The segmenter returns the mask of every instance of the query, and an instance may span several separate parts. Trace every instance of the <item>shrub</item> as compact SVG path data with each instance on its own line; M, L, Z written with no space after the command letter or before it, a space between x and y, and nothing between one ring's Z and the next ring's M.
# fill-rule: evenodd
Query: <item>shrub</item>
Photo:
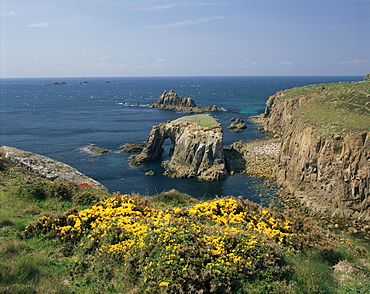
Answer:
M117 194L112 198L106 199L87 209L79 211L71 211L67 214L56 216L45 216L39 219L38 224L27 226L25 233L28 237L40 233L49 237L58 238L68 244L72 250L78 248L86 254L91 254L103 261L108 260L120 262L127 272L132 273L129 281L145 293L155 293L168 291L179 293L199 292L210 293L231 293L243 281L260 279L275 280L282 272L281 262L282 256L280 246L284 244L289 245L290 225L289 221L273 218L267 210L245 211L246 203L234 198L220 199L195 205L190 208L176 208L161 210L148 207L145 202L138 200L143 198Z
M287 270L282 252L311 247L306 244L321 244L316 238L318 233L312 233L312 227L305 226L299 216L294 216L291 221L286 215L239 198L223 198L196 204L190 207L175 207L163 209L153 208L148 199L137 196L121 195L117 192L113 197L99 201L96 205L79 211L75 209L63 214L43 216L35 225L29 225L25 230L25 237L37 235L59 239L65 243L66 253L82 256L76 262L74 272L75 276L83 280L87 288L91 279L104 279L110 282L105 286L99 283L99 290L114 293L114 289L129 289L135 286L135 292L144 293L236 293L262 281L259 288L268 289L267 285L273 286L277 294L281 289L291 289L290 285L281 286L277 283ZM117 269L125 275L124 283L117 280ZM304 240L303 244L293 242Z
M55 199L65 201L70 201L78 205L90 205L106 196L107 194L106 192L98 190L91 188L79 187L76 183L72 182L52 182L44 180L37 180L27 184L25 184L19 187L16 192L20 198L32 201L41 201L49 199Z
M42 180L38 180L29 184L26 184L19 187L17 192L18 196L24 199L31 200L36 200L38 201L47 199L52 198L63 200L71 200L76 192L77 192L78 188L77 184L73 183L55 182L51 182Z
M187 194L182 193L174 189L171 190L160 194L159 194L151 198L151 202L152 202L158 205L157 206L165 208L168 207L184 207L193 205L199 202L198 200L194 198Z

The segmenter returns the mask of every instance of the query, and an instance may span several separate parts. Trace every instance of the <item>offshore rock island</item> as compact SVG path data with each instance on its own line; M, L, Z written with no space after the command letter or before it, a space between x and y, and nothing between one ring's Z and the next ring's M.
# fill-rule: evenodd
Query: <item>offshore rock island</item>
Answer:
M210 106L204 107L200 107L196 105L193 99L188 97L182 98L175 93L173 89L168 92L164 91L160 97L157 102L153 103L152 107L164 109L170 109L178 112L189 113L196 113L211 112L219 110L215 105L211 107Z
M161 124L152 128L143 151L130 157L130 161L132 165L138 165L145 162L159 159L163 151L162 145L166 138L170 138L172 145L170 152L170 160L162 162L162 166L165 170L164 175L176 178L187 178L196 177L202 180L212 181L225 179L227 176L223 150L223 133L221 125L211 115L192 115Z

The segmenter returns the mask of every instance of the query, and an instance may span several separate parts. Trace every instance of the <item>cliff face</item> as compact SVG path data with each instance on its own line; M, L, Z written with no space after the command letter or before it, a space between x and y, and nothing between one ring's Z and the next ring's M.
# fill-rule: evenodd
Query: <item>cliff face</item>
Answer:
M370 122L370 113L368 107L370 82L357 85L319 86L303 94L301 90L297 96L292 91L283 91L269 98L264 116L264 127L266 131L282 135L282 145L279 155L276 176L279 182L301 199L305 204L315 211L338 217L354 218L361 220L370 220L370 134L368 126Z
M137 165L143 162L159 159L163 151L162 145L165 139L170 138L172 145L170 152L170 160L162 162L162 166L166 170L164 175L177 178L185 178L196 177L202 180L214 181L223 179L227 177L223 149L223 134L221 125L215 120L213 124L209 126L202 126L196 121L189 121L183 118L158 125L153 127L147 140L146 145L141 153L130 157L131 164ZM209 115L201 115L197 116L191 116L203 119Z

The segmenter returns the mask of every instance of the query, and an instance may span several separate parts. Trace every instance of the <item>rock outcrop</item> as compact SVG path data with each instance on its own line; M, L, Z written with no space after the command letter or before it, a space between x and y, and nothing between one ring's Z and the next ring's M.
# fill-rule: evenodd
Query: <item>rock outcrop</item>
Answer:
M364 81L370 81L370 72L368 73L367 73L364 79Z
M351 218L370 221L370 111L368 107L370 90L370 82L356 83L319 85L283 91L269 98L265 112L260 122L263 122L265 130L282 136L282 145L279 156L276 176L280 184L286 187L298 197L304 203L314 211L337 217Z
M126 153L141 152L145 146L146 145L138 144L132 144L128 143L119 148L122 149L118 152L121 153Z
M104 148L93 146L86 146L88 147L84 147L83 150L94 154L100 155L104 154L108 152L113 152L114 150Z
M243 120L244 119L237 118L233 118L231 119L232 123L226 128L228 128L233 132L234 132L238 133L244 131L242 130L248 128Z
M197 115L193 116L185 117L179 119L161 124L153 127L147 140L146 145L141 153L131 156L130 161L132 165L138 165L144 162L160 159L163 149L162 144L169 137L172 143L172 147L169 154L170 160L162 162L162 166L165 170L164 175L176 178L188 178L195 177L203 180L212 181L225 179L227 175L225 164L223 149L223 133L221 125L209 115ZM202 122L207 121L205 125Z
M15 148L14 147L2 146L0 149L0 155L19 167L26 170L36 176L39 177L45 178L52 181L69 182L75 182L80 185L85 184L93 188L107 191L107 188L95 180L83 174L76 169L68 165L44 156Z
M168 92L164 91L158 100L158 101L153 104L152 107L166 109L170 109L178 112L189 113L195 113L212 112L218 110L216 106L210 107L211 106L205 107L198 107L195 103L193 99L188 97L182 98L176 94L172 89Z

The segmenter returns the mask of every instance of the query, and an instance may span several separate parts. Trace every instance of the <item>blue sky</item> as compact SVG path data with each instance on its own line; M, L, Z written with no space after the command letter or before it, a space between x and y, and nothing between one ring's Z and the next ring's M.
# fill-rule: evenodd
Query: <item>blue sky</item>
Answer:
M364 75L370 71L370 0L179 0L5 0L1 1L1 77L43 77L144 76L265 75Z

